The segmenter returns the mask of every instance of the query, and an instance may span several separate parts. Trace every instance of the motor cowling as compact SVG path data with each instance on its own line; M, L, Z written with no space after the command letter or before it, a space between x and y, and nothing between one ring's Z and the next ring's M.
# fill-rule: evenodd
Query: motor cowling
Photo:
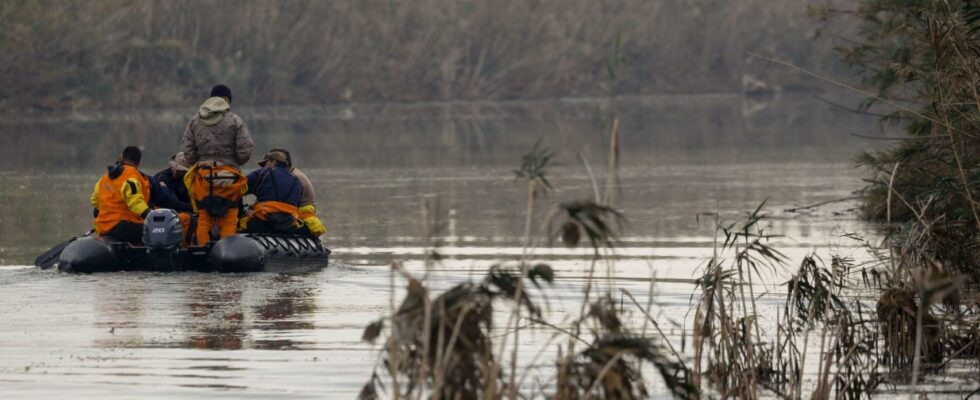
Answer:
M147 216L144 222L143 242L147 247L148 250L160 250L173 251L178 249L184 236L183 227L181 223L179 215L174 211L170 209L157 209L151 211Z

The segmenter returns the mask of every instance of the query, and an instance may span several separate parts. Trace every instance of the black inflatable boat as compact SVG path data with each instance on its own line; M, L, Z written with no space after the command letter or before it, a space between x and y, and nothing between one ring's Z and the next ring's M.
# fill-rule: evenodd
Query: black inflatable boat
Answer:
M304 272L322 269L328 266L330 251L324 247L318 238L296 235L240 234L224 238L204 246L182 247L183 229L176 213L168 209L158 209L150 212L145 221L142 246L120 242L96 235L84 236L69 243L60 254L57 265L63 272L86 273L139 270L150 271L251 272Z

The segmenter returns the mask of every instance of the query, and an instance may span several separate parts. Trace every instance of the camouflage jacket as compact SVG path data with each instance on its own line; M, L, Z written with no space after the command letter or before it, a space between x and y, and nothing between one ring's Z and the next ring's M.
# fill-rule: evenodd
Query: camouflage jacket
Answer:
M181 149L185 154L188 163L192 164L202 161L216 161L238 167L248 162L251 156L254 143L246 126L241 118L230 111L230 107L224 99L216 97L211 97L200 108L198 115L192 118L187 125L181 143Z

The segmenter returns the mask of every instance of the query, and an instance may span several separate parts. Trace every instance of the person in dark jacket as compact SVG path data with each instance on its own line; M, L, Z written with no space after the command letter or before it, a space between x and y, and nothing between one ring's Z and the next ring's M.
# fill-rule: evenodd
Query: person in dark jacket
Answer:
M183 203L179 201L174 193L169 188L165 186L155 177L144 174L150 185L151 191L151 195L148 204L151 209L166 208L181 212L190 212L191 210L189 203Z
M289 170L299 181L303 190L303 194L299 206L299 218L306 231L312 235L318 237L326 232L325 227L320 219L316 216L316 197L315 190L310 180L305 173L296 167L289 151L281 148L271 149L270 152L281 152L285 154L287 164Z
M160 204L159 207L170 208L180 212L193 212L190 202L190 198L184 181L184 177L189 167L186 162L186 158L182 151L171 157L167 168L155 174L153 177L159 184L162 189L169 192L174 196L173 201L164 201L167 205Z
M241 220L240 229L248 233L271 233L294 234L302 231L299 221L299 206L303 193L302 186L298 179L289 172L289 167L287 155L280 151L270 151L259 164L263 167L247 175L248 187L247 194L254 194L256 199L251 208L251 214Z

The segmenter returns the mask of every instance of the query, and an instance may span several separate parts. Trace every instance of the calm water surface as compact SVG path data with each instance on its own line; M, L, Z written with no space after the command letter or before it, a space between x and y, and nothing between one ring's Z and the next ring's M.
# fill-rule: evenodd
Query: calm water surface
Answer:
M251 274L247 275L125 273L79 276L36 270L26 265L49 246L86 230L90 222L89 189L121 147L132 144L145 146L144 170L156 173L176 148L189 110L143 110L80 116L45 115L0 124L0 232L0 398L196 398L353 398L374 369L378 348L358 341L364 325L389 311L388 261L405 260L410 271L422 271L421 206L424 199L441 204L439 215L447 222L442 261L430 275L434 286L443 288L469 278L479 279L494 262L519 260L525 195L512 176L522 154L538 140L556 152L556 164L549 172L555 189L536 201L535 218L538 222L557 202L591 197L591 183L575 152L581 153L602 181L605 159L602 110L614 110L622 121L622 189L617 203L629 219L612 267L599 273L613 285L633 291L645 303L651 275L658 278L655 301L658 316L684 327L695 271L712 253L712 221L698 214L717 212L728 220L753 209L766 199L772 233L783 235L777 246L794 261L811 251L827 256L831 250L860 256L861 251L841 233L871 231L855 219L854 202L835 203L809 213L787 213L785 209L850 196L862 183L850 160L859 151L875 145L848 133L873 130L872 122L809 99L780 99L766 103L722 96L697 98L636 98L603 103L585 100L495 104L437 104L240 110L258 142L256 159L269 147L287 147L318 188L319 213L329 229L323 241L334 250L335 260L328 270L304 275ZM551 263L560 280L542 293L550 303L548 317L556 322L579 307L588 252L543 246L533 249L532 258ZM522 345L525 362L545 343L542 335L529 335ZM761 301L773 307L781 301L777 288L766 286L774 292ZM541 382L549 378L547 364L532 366ZM681 327L668 333L679 340Z

